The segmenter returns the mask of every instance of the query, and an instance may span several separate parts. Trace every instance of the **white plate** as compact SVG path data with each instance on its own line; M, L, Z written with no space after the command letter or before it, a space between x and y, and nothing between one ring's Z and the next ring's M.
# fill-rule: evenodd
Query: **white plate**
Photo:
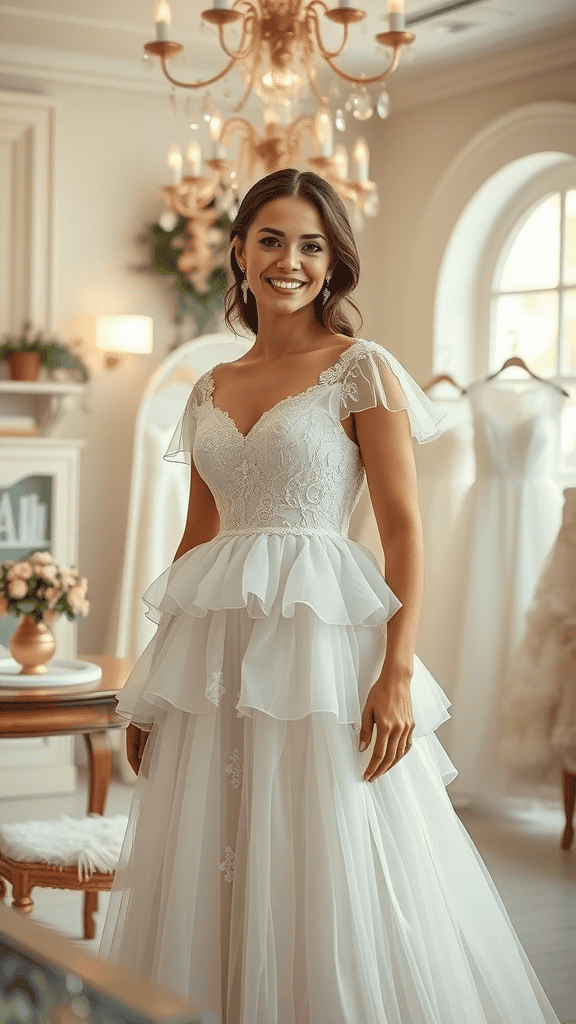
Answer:
M76 660L52 658L47 664L48 673L30 675L20 674L21 665L12 658L1 658L0 663L0 689L4 688L13 689L39 688L43 690L53 687L60 688L67 685L76 686L80 684L96 683L100 681L102 676L101 667L89 662Z

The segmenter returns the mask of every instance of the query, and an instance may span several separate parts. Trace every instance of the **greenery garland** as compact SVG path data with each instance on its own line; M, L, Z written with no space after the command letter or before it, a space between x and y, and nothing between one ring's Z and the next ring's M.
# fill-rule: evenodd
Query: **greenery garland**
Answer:
M188 239L186 228L188 218L180 216L171 230L165 230L159 222L151 225L146 239L151 249L150 263L142 268L170 278L169 285L175 299L176 306L175 321L180 324L187 313L193 315L200 334L215 311L223 308L225 294L228 284L225 262L228 237L232 221L224 214L215 221L212 230L217 228L221 232L224 243L215 248L215 265L208 279L209 290L202 294L195 289L189 277L181 271L178 265L178 258Z

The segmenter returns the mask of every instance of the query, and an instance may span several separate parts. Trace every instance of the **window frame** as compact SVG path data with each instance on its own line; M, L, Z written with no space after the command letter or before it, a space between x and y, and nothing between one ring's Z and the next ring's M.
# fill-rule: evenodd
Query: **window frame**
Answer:
M563 284L562 277L564 256L565 208L565 192L576 187L576 158L546 170L529 181L516 193L504 210L488 240L479 270L476 294L476 357L480 365L484 365L489 373L499 369L495 362L495 331L494 298L499 295L515 293L494 289L494 280L500 272L514 242L525 222L539 203L555 193L563 193L560 238L560 278L558 286L552 289L525 289L526 294L534 292L550 292L558 294L559 326L556 363L557 371L561 364L565 339L564 297L567 290L576 290L576 284ZM558 383L576 384L576 374L569 375L558 373L546 379Z

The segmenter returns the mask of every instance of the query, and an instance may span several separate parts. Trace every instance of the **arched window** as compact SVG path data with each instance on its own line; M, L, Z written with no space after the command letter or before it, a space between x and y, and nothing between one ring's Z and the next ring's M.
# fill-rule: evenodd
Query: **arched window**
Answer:
M484 271L480 277L478 299L478 321L485 326L484 346L479 336L480 347L487 349L489 371L496 371L509 356L515 354L523 358L534 373L561 384L571 394L563 415L562 440L564 468L571 476L576 466L576 161L570 161L562 166L550 169L524 187L514 198L502 215L486 249Z
M546 377L562 379L576 378L576 181L573 188L567 187L543 196L525 212L511 231L501 253L492 284L491 309L491 364L497 367L515 350L536 373Z

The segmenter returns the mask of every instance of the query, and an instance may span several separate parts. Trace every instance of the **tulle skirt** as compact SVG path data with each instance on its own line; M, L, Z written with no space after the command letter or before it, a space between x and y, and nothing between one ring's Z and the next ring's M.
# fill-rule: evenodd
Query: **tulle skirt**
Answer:
M356 544L298 537L265 544L278 588L256 602L249 569L255 538L220 539L183 557L148 594L159 614L158 632L128 685L123 712L151 725L105 926L101 953L181 996L210 1024L557 1024L556 1017L530 965L480 857L452 807L445 787L457 773L433 732L447 716L448 700L417 658L412 686L416 726L411 752L373 784L362 781L376 738L364 753L358 751L358 710L379 672L385 652L386 586L373 558ZM310 559L321 579L338 565L349 565L338 583L303 602ZM286 596L291 569L304 550L306 559L293 583L301 588L292 606ZM381 595L380 615L360 593L362 585ZM354 617L361 606L372 624L324 621ZM235 589L234 559L242 567L243 588ZM228 571L227 609L221 585ZM187 612L177 601L186 593Z

